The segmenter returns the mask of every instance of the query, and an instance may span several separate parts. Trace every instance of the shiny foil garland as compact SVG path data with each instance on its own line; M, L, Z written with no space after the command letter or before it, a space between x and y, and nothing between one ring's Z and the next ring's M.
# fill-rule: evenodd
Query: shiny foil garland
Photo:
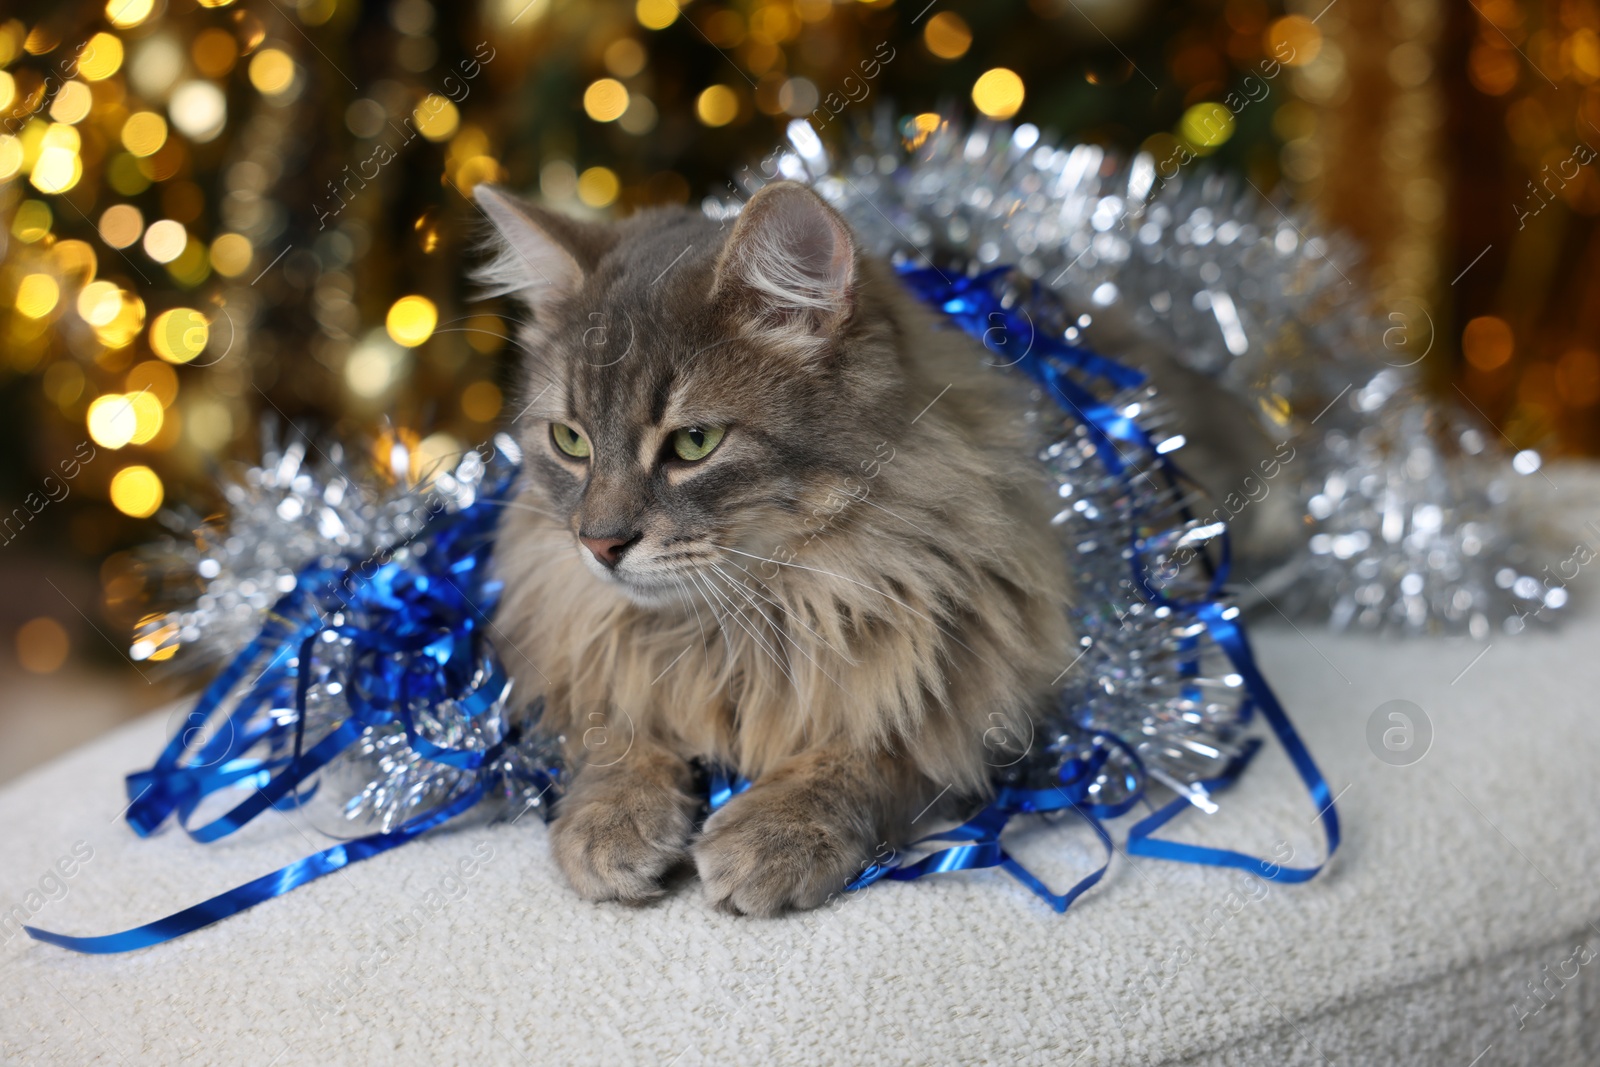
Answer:
M1130 321L1185 365L1222 383L1258 412L1269 436L1292 442L1299 457L1290 470L1307 536L1249 591L1292 613L1320 615L1341 626L1423 633L1515 633L1564 606L1566 592L1540 582L1512 501L1542 461L1531 449L1509 457L1481 424L1453 406L1423 396L1414 369L1426 339L1376 314L1340 260L1353 265L1355 255L1232 176L1183 174L1143 154L1122 162L1094 145L1051 145L1034 126L985 123L966 129L947 119L935 129L897 124L881 111L837 158L803 119L790 124L787 144L738 178L745 194L779 178L807 182L845 214L872 252L914 264L971 273L1008 263L1076 311ZM736 211L738 204L713 198L704 207L715 216ZM1063 331L1070 341L1089 332L1069 319Z

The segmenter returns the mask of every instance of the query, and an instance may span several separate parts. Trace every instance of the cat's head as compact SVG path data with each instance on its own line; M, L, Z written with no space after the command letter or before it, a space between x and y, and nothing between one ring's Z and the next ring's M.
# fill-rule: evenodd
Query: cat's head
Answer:
M573 548L595 576L646 605L673 599L715 564L744 566L798 552L808 539L828 533L825 500L867 461L897 412L902 387L888 315L874 305L850 228L813 191L791 183L776 183L754 195L734 223L719 223L682 209L644 212L616 224L583 222L527 204L491 186L477 186L476 200L497 229L496 256L477 276L490 292L520 299L532 315L516 332L525 363L508 411L524 453L531 504L571 531Z

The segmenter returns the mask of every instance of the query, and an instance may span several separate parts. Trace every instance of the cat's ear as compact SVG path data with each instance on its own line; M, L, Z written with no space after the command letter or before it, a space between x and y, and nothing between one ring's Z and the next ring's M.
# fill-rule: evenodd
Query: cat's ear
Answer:
M790 341L812 353L819 352L848 319L854 305L857 273L855 244L843 218L808 187L787 180L767 185L757 192L744 207L717 264L713 293L734 296L756 317L762 331Z
M475 185L472 197L496 230L490 246L493 257L472 273L484 297L511 295L523 301L537 315L574 292L612 242L607 228L587 223L535 206L489 183Z

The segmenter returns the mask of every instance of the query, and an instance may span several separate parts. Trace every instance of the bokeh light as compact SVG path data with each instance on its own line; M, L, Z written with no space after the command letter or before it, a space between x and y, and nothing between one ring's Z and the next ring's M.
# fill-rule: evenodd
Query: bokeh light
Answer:
M1463 330L1462 345L1463 354L1470 365L1481 371L1494 371L1511 361L1515 346L1514 336L1510 326L1504 319L1492 316L1483 316L1471 319Z
M637 0L635 7L635 15L641 26L653 30L661 30L671 25L679 16L679 6L676 0Z
M127 248L139 240L144 231L143 215L136 206L128 204L117 204L109 207L102 213L99 223L99 232L102 239L109 246L119 249Z
M162 504L164 491L161 479L151 468L143 465L134 465L119 470L112 478L110 485L110 495L112 503L120 512L135 518L146 518L154 514Z
M418 105L412 114L417 129L426 139L436 142L446 141L457 132L460 122L460 113L455 104L446 97L436 94L429 94Z
M719 127L727 125L737 117L739 110L739 98L737 92L727 85L715 84L702 91L696 101L696 114L701 123L710 127Z
M296 75L296 65L288 54L277 48L266 48L257 53L251 60L248 69L249 80L259 92L269 97L282 95L292 88Z
M145 111L131 114L122 127L121 136L122 143L133 156L148 157L160 150L166 142L168 131L166 120L157 113Z
M86 44L78 63L78 74L90 81L99 81L111 77L121 67L124 57L124 49L120 39L108 32L99 32L92 36Z
M1267 54L1289 66L1304 66L1315 60L1322 47L1322 33L1314 22L1303 15L1291 14L1278 19L1271 24L1266 31L1264 43Z
M210 251L210 261L213 269L225 277L238 277L247 271L253 261L254 251L249 239L242 234L234 233L225 233L220 235L213 241Z
M986 116L998 119L1010 118L1020 110L1025 98L1025 88L1021 77L1011 70L1003 67L989 70L980 76L974 84L971 95L974 105Z
M386 329L389 335L396 343L405 347L415 347L424 343L431 337L438 321L437 308L431 300L421 295L408 295L394 302L386 315Z
M76 304L78 315L88 324L96 327L110 325L122 308L122 293L117 285L108 281L98 280L88 284L80 291Z
M188 363L204 351L209 341L209 326L204 316L195 309L180 307L163 312L152 321L149 333L149 342L152 350L163 359L176 364Z
M109 0L105 8L106 18L114 26L121 28L130 28L138 25L149 18L154 9L154 0Z
M227 116L226 98L217 86L207 81L191 81L178 86L169 98L168 111L173 125L195 143L205 143L214 139L225 127Z
M65 664L70 651L70 639L64 627L54 618L43 616L31 619L18 628L15 639L16 656L19 665L26 671L36 674L51 674Z
M615 201L620 191L620 182L614 171L604 166L589 167L578 176L576 189L579 200L587 206L594 208L602 208L608 206Z
M60 295L59 286L55 279L48 274L36 273L25 276L18 285L15 303L16 309L22 314L30 318L39 319L48 315L56 308Z
M1232 112L1222 104L1208 101L1195 104L1185 111L1179 124L1178 131L1191 146L1201 150L1213 150L1227 141L1234 134L1235 120Z
M114 450L124 447L132 440L138 428L137 415L126 394L113 393L97 397L89 405L86 415L87 430L92 440L99 446Z
M179 257L187 246L188 236L182 224L170 219L162 219L151 224L144 234L143 247L147 255L159 263L168 264Z
M953 12L939 12L931 17L924 28L923 39L930 52L941 59L954 60L966 54L972 43L972 33L966 21Z
M611 122L621 117L627 109L629 102L629 93L620 81L613 78L602 78L591 83L584 92L583 103L585 111L590 118L598 122Z
M59 122L70 124L76 124L88 116L93 100L93 94L87 82L74 80L62 85L51 104L49 111L50 117Z
M474 422L483 423L492 422L500 413L503 402L502 391L492 381L481 380L469 384L461 393L460 404L463 414Z

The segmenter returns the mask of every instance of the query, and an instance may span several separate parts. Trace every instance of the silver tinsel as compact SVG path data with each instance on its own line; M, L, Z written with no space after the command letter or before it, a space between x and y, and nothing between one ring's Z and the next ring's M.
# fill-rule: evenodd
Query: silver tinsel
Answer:
M483 499L521 458L513 439L497 434L493 447L468 452L414 479L412 456L398 437L385 456L363 459L333 445L319 446L300 433L281 444L270 423L263 431L263 459L222 486L227 512L197 524L191 539L167 541L146 553L146 579L174 601L190 591L191 600L147 617L134 636L133 658L163 660L182 647L188 670L239 655L271 620L274 606L301 581L313 594L332 594L343 569L353 567L358 575L390 562L405 566L429 552L428 539L416 537L432 517L457 512ZM412 745L401 720L366 725L355 740L301 787L300 804L313 827L343 839L395 830L452 802L475 785L483 784L505 814L547 813L560 791L558 742L530 729L484 766L465 770L428 757ZM311 672L306 689L303 749L310 749L351 717L352 641L343 627L383 627L385 620L332 611L322 618L311 663L288 666ZM503 739L515 720L532 725L540 709L524 708L504 682L486 710L473 714L453 699L414 698L407 718L419 738L454 752L485 752ZM210 738L272 725L248 756L264 760L283 759L299 720L294 684L275 684L255 715L240 721L234 713L265 671L253 668L205 720L192 716L183 734L192 754ZM476 664L474 687L498 676L486 650ZM234 802L223 793L206 804L215 815L218 800ZM396 668L406 670L405 654L394 654Z
M1327 616L1335 625L1423 632L1516 632L1535 614L1545 618L1565 601L1563 590L1547 590L1520 546L1528 540L1505 503L1541 462L1533 450L1508 457L1487 430L1455 408L1422 396L1404 340L1348 275L1356 256L1240 180L1220 175L1163 177L1148 154L1121 161L1092 145L1052 145L1031 125L942 123L934 132L898 125L882 111L837 158L803 119L789 125L789 146L739 178L745 193L778 178L808 182L847 216L872 253L970 271L1010 264L1077 310L1130 322L1181 362L1234 391L1257 413L1271 438L1293 442L1299 457L1291 469L1307 534L1274 574L1246 592L1270 597L1285 610ZM704 206L713 215L730 215L738 206L712 198Z

